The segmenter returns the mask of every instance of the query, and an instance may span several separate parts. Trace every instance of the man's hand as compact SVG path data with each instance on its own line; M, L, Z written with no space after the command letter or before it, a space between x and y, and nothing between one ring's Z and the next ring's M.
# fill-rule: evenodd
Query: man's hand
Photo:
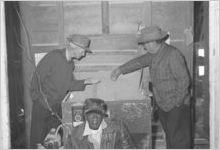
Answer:
M91 78L87 78L86 80L85 78L84 84L88 85L97 84L101 82L100 80Z
M111 74L111 80L116 81L121 74L121 72L119 68L117 68L113 70Z

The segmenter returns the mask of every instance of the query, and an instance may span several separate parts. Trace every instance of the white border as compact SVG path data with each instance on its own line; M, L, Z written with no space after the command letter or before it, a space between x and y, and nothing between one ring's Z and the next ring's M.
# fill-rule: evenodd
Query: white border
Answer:
M1 1L0 3L1 15L1 38L1 44L0 42L1 48L0 52L1 54L1 77L1 90L0 109L0 149L9 149L11 144L10 141L10 131L9 112L9 108L8 89L8 78L7 73L8 75L7 68L7 61L6 44L6 40L5 17L5 13L4 2Z
M220 139L219 135L220 133L220 105L220 91L219 93L220 85L220 60L219 39L219 1L210 1L209 6L209 59L210 77L209 81L210 87L209 91L210 93L210 140L210 148L213 149L220 149Z

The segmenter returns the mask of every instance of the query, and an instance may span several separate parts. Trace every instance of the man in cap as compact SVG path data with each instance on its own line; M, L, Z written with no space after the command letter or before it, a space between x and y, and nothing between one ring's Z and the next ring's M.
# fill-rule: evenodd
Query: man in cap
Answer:
M135 148L131 139L128 131L125 127L122 121L120 120L109 118L107 112L107 106L103 100L101 99L94 98L90 98L85 100L83 108L83 112L85 120L84 123L79 125L79 126L72 128L71 136L70 134L67 141L68 141L64 146L64 148L79 149L126 149Z
M184 57L180 51L176 48L172 46L165 43L165 41L169 36L166 32L162 30L157 26L150 26L142 29L140 36L138 39L138 44L142 45L144 49L147 53L139 57L133 59L120 66L112 71L111 78L114 82L122 74L126 74L137 70L145 67L149 67L151 80L153 87L153 92L155 101L158 108L158 115L166 135L166 140L167 148L175 148L173 149L182 148L191 148L190 108L189 105L190 95L189 91L190 81L189 73L185 62Z
M32 78L31 87L30 91L33 104L32 110L31 137L30 141L31 148L35 148L38 143L42 143L46 135L50 130L51 128L55 128L62 122L57 118L61 117L61 102L69 90L70 91L83 91L86 85L97 84L99 81L91 78L83 80L78 80L74 79L73 73L74 67L74 63L73 59L80 60L87 55L85 53L92 53L89 49L90 43L91 41L87 37L82 35L74 34L67 37L66 44L66 48L62 49L58 49L48 52L46 56L41 60L37 66ZM56 115L50 115L54 113Z

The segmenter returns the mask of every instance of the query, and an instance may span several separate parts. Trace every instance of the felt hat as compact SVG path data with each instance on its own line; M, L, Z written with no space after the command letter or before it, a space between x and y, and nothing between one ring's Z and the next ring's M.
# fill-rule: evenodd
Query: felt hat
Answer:
M153 41L162 39L166 37L167 35L168 37L168 33L166 31L160 30L162 29L157 26L149 26L151 27L147 27L143 28L140 32L140 35L138 39L138 44L142 44Z
M67 41L74 44L79 47L83 48L86 52L92 53L92 52L89 48L91 41L90 39L83 35L75 34L71 34L73 35L69 35L67 38Z

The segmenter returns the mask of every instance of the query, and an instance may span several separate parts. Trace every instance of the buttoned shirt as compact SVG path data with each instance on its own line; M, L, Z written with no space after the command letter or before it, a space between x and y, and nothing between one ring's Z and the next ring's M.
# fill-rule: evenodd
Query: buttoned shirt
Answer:
M159 107L165 111L169 111L175 107L177 107L184 103L188 105L190 99L189 88L190 82L189 73L185 62L184 57L180 51L176 48L170 45L163 43L161 47L156 54L147 53L143 55L133 59L122 65L119 68L122 74L126 74L135 71L144 67L149 67L150 71L150 74L153 86L153 90L154 96Z

